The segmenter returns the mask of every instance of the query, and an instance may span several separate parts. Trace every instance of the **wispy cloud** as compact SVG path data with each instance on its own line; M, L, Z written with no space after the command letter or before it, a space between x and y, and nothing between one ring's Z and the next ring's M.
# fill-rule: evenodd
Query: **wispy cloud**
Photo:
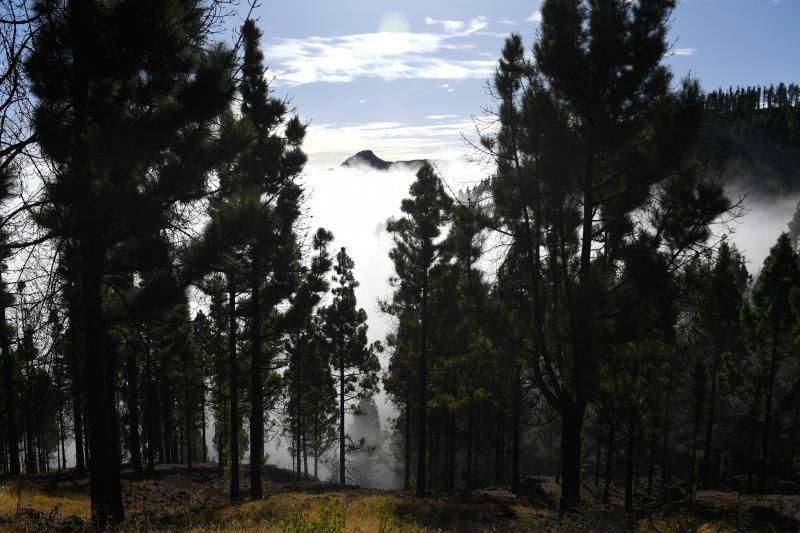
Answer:
M528 22L541 23L542 19L542 14L541 10L537 10L524 20Z
M367 149L374 150L379 157L388 160L403 160L423 158L442 159L450 159L463 156L471 150L465 144L462 134L470 136L475 132L475 121L456 115L432 115L425 118L435 123L374 122L347 124L310 124L304 143L304 149L309 155L309 169L331 168L337 166L346 158L361 150Z
M384 80L407 79L428 79L457 80L471 78L485 78L493 72L495 61L486 59L476 49L476 44L465 38L482 32L489 24L489 20L482 16L467 21L426 19L426 25L443 27L441 32L381 32L336 36L274 39L266 45L266 54L272 70L281 84L295 85L319 82L344 83L359 78L370 77Z
M679 56L691 56L695 54L696 50L696 48L675 48L670 55Z
M428 17L425 20L426 25L441 25L443 29L446 33L454 33L460 30L464 27L464 22L459 20L438 20Z

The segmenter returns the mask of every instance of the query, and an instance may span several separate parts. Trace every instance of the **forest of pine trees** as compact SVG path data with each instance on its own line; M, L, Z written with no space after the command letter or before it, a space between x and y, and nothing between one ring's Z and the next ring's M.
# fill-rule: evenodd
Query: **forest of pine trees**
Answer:
M646 499L693 498L695 491L734 483L741 489L767 493L775 479L796 481L800 456L800 264L797 220L776 241L763 265L753 265L724 235L740 204L726 195L725 170L731 161L772 160L776 186L796 192L800 153L800 89L796 83L703 92L695 79L675 80L664 62L673 0L602 2L545 0L536 42L509 35L489 84L494 122L474 148L495 169L474 197L455 199L434 165L422 163L397 216L387 221L394 272L379 308L393 327L386 339L371 342L353 268L361 261L327 229L308 230L303 221L306 123L288 101L274 95L258 25L248 17L230 44L219 42L219 29L232 21L225 1L39 0L31 4L0 0L5 60L0 78L0 308L3 312L0 412L0 473L13 478L73 468L90 474L91 518L97 526L125 520L121 473L152 474L158 465L219 463L232 501L264 497L267 444L277 436L289 445L295 480L330 478L341 486L366 479L372 449L349 433L347 419L364 409L376 412L374 396L384 390L393 408L391 454L401 488L419 497L502 485L519 495L533 476L551 475L561 487L559 506L564 513L579 509L587 490L604 503L618 495L629 512ZM359 473L347 470L356 455Z

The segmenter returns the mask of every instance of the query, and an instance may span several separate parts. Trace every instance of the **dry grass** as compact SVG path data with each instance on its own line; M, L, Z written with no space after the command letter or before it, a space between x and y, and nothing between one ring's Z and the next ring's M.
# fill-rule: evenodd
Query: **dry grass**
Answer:
M226 479L211 469L190 472L172 468L152 478L135 478L122 480L127 520L117 529L121 532L167 530L171 531L331 533L357 532L368 533L425 533L437 531L474 533L538 531L560 533L586 532L627 533L650 531L684 533L714 533L758 530L771 531L796 530L800 496L742 496L726 493L698 493L698 504L691 508L679 505L667 506L634 516L625 514L615 507L587 505L581 513L560 518L551 505L521 499L497 489L476 492L468 498L442 495L421 500L403 492L349 488L343 491L334 486L303 483L271 483L263 500L231 505L228 500ZM18 499L18 486L11 482L0 484L0 531L78 531L87 529L90 510L86 478L52 476L25 482Z
M305 493L282 493L274 494L259 502L247 502L234 507L228 507L210 512L203 516L204 522L192 529L197 532L204 531L229 532L251 531L262 532L281 532L299 529L302 524L320 524L322 530L323 507L336 509L342 514L345 530L349 532L380 532L385 531L422 532L434 530L413 523L413 520L398 520L393 516L404 503L404 498L396 495L373 495L349 491L328 493L324 495ZM334 523L331 530L337 531Z
M201 516L202 522L193 526L192 531L235 532L249 531L266 532L320 532L331 533L340 531L370 533L419 533L439 531L519 531L530 530L522 524L554 516L552 512L521 507L498 506L482 501L473 503L432 499L424 501L399 493L377 493L361 491L345 491L316 494L298 492L273 494L264 500L210 511Z
M39 517L43 519L52 521L75 515L83 520L88 520L90 513L90 502L88 496L57 489L47 490L40 485L27 482L21 488L15 483L0 484L0 526L0 530L14 530L25 529L24 524L31 518Z

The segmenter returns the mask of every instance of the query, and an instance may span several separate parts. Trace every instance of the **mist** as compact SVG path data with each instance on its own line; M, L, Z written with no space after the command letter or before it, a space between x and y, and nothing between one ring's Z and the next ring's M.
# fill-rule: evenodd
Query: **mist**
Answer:
M716 229L719 234L728 234L730 239L745 256L748 272L755 277L761 269L764 260L782 232L786 232L800 198L800 193L766 194L750 187L733 184L726 188L727 195L734 202L741 201L742 210L739 216L725 227Z

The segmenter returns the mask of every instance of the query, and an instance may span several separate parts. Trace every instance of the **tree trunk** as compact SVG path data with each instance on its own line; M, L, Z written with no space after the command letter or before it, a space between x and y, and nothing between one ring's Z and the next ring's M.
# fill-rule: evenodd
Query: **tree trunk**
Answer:
M237 331L236 314L236 298L234 274L230 272L227 277L229 301L229 324L228 349L230 372L230 412L231 474L230 497L233 502L239 499L239 455L238 430L239 426L238 395L238 366L236 358L236 335Z
M160 382L160 401L155 404L161 406L161 424L162 438L164 449L164 457L162 462L171 463L177 462L177 450L174 446L175 437L174 433L173 408L173 404L169 388L170 383L165 379L163 368L162 372L156 373Z
M430 433L429 453L430 461L428 470L429 486L435 491L440 490L441 471L439 467L440 453L440 441L442 424L437 420L439 413L433 416L431 425L433 429Z
M576 510L581 500L580 489L581 469L581 434L586 405L582 402L569 401L565 403L562 415L561 463L562 475L562 493L560 507L561 512Z
M793 420L791 429L790 458L789 465L791 474L794 475L795 469L795 462L797 439L798 417L800 409L800 403L796 396L794 399L794 409Z
M690 478L690 502L694 501L695 492L696 470L696 461L698 442L697 444L702 408L702 403L699 402L695 410L695 417L693 434L692 455Z
M758 405L760 401L760 385L757 385L751 410L751 417L750 440L748 463L748 486L753 487L753 481L755 457L755 450L758 427Z
M450 409L448 411L447 443L446 478L446 491L454 491L455 487L455 473L456 435L456 415L454 410ZM455 398L456 394L456 373L454 367L450 372L450 392Z
M615 443L615 436L613 418L613 413L609 410L609 428L606 455L605 483L602 501L607 504L610 502L610 489L612 480Z
M59 447L57 444L56 450L58 469L59 473L62 469L66 469L65 444L65 438L64 423L63 410L62 405L59 405L58 412L59 441L60 449L60 454L61 456L59 461Z
M303 452L303 462L304 476L307 480L309 476L308 465L308 456L307 451L306 434L305 427L302 433L301 432L302 438L302 444L303 444L302 448Z
M315 480L319 480L318 475L318 458L320 445L319 424L319 417L315 412L314 419L314 454L313 471L313 475Z
M655 470L655 461L656 449L657 435L656 431L657 427L656 414L654 409L652 415L652 426L650 435L650 439L648 459L648 477L647 492L648 498L651 498L653 489Z
M25 431L26 446L28 450L26 457L26 474L30 475L37 472L37 460L35 450L32 423L31 405L33 401L31 383L31 374L30 361L26 360L32 355L25 353L22 356L26 358L25 365L25 371L26 395L23 407L23 411Z
M426 472L427 420L427 341L428 331L427 308L428 274L427 266L425 264L422 283L421 304L418 374L419 383L418 396L418 455L416 496L421 497L426 496L427 484Z
M263 394L261 375L262 367L261 324L260 287L259 270L256 265L258 251L254 251L252 259L253 264L251 276L251 308L252 312L251 337L251 406L250 429L250 493L251 499L261 499L263 495L262 480L262 463L264 452L264 417Z
M8 436L10 465L10 473L14 476L20 476L19 445L19 438L16 420L16 393L14 387L12 364L8 334L8 329L5 316L5 307L0 307L0 346L2 350L3 366L3 371L4 399L6 415L5 428Z
M81 390L81 378L82 372L80 367L79 356L78 328L77 313L76 307L71 302L70 309L70 315L72 322L70 326L70 364L71 380L73 429L75 448L76 471L84 472L86 468L84 453L84 441L82 408L83 404Z
M472 490L472 481L473 443L474 421L474 399L470 391L470 396L468 412L467 433L467 440L466 442L467 452L465 474L465 484L467 492Z
M155 389L153 381L153 365L150 344L149 331L146 331L144 340L145 356L146 403L145 412L147 439L148 443L147 448L147 471L151 473L154 472L155 462L156 433L155 404Z
M6 439L5 428L2 426L0 426L0 473L4 474L8 474L8 462L6 446Z
M129 433L130 443L131 463L134 471L138 473L142 471L142 463L139 428L139 409L138 386L138 373L135 350L131 346L127 346L127 359L126 363L128 386Z
M405 456L404 473L404 490L410 490L411 454L411 428L410 424L411 418L411 407L410 392L407 392L405 422L405 435L404 452Z
M633 486L635 459L636 425L635 414L629 422L625 467L625 510L629 513L633 511Z
M302 349L296 354L297 360L297 364L295 368L295 382L293 387L294 391L293 393L295 406L294 429L294 434L293 439L295 443L294 445L298 453L302 445L301 441L302 427L302 417L301 413L303 381L302 373L303 365ZM299 459L299 455L295 471L297 481L301 480L301 472Z
M189 377L185 371L183 376L184 384L184 428L186 452L185 458L188 470L191 470L193 466L193 443L194 425L192 419L192 401L190 391ZM188 358L186 356L184 365L187 369L189 364Z
M202 461L204 464L207 463L207 456L206 433L206 387L205 378L203 375L201 383L201 414L202 432L201 436L202 440Z
M515 381L513 393L513 417L512 440L512 470L511 489L513 494L519 495L520 477L520 432L521 410L520 372L519 367L515 364Z
M772 400L775 377L777 372L778 342L778 334L777 331L773 334L769 371L766 387L766 395L764 411L764 423L762 433L761 462L758 480L758 490L761 494L764 492L766 477L769 464L769 442L771 426L772 412Z
M215 339L216 391L215 432L214 436L218 455L217 460L221 472L225 464L224 447L226 439L226 418L227 409L224 391L225 361L225 357L222 340L223 319L221 315L222 311L223 295L220 294L215 306L216 315L214 321L216 326Z
M661 488L665 488L669 478L669 435L671 427L671 406L673 386L672 368L669 364L668 371L668 379L665 400L665 409L662 442L661 475Z
M602 455L603 421L601 417L598 417L597 424L597 431L596 442L597 446L596 451L596 457L594 477L594 482L595 488L599 487L600 473L601 469Z
M339 351L339 405L340 409L339 424L339 482L341 486L346 486L345 439L345 387L344 348L340 344Z
M301 425L300 402L298 393L295 412L295 416L293 438L294 442L293 444L297 458L294 468L295 476L297 481L300 481L302 477L301 464L301 455L302 443L301 438L302 432Z
M104 337L100 289L99 255L88 236L81 241L82 285L84 308L84 332L86 359L86 377L90 456L92 520L95 525L104 527L107 523L119 523L124 517L120 484L118 476L119 471L118 454L114 440L116 415L116 406L114 402L114 391L109 386L109 376L113 375L112 358L104 355Z
M93 525L100 528L120 522L124 517L119 479L119 457L115 440L116 406L114 402L113 381L108 378L113 375L113 362L104 355L104 330L101 300L102 264L104 253L97 239L98 226L93 216L93 184L87 152L86 130L89 88L88 75L84 57L88 50L88 37L92 34L87 25L92 17L93 3L88 0L77 0L69 4L69 16L74 21L69 39L74 73L70 82L70 94L73 104L75 148L72 155L73 171L80 181L78 214L81 284L81 300L83 304L83 332L86 367L86 381L90 459L90 491Z
M713 482L712 477L712 456L713 448L712 444L713 430L715 422L715 413L717 384L717 380L721 358L720 354L715 354L714 360L711 373L711 383L709 400L708 417L706 424L706 430L704 448L704 453L703 470L701 482L703 487L707 489L711 488Z

